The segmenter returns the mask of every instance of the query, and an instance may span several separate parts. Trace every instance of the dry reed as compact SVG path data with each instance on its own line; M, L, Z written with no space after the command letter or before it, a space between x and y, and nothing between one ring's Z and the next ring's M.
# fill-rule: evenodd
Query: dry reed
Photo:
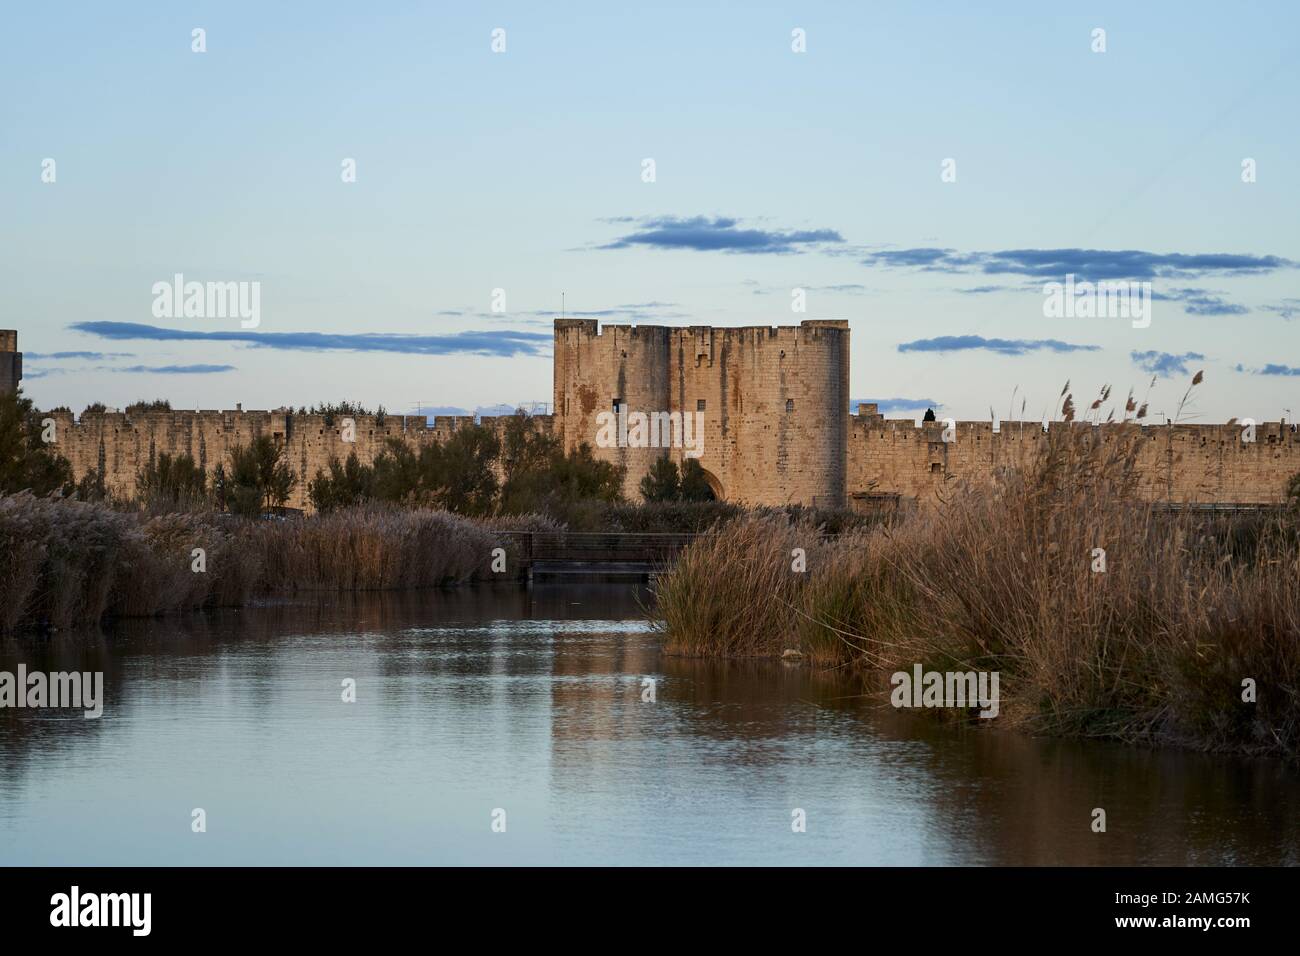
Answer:
M69 628L120 616L149 616L213 606L235 606L247 603L254 595L309 590L359 590L438 587L463 583L490 574L493 548L512 547L498 531L444 512L369 506L298 520L249 520L211 513L156 514L117 511L105 505L55 498L38 498L27 492L0 497L0 633L23 627Z
M1295 754L1300 750L1300 531L1293 514L1223 519L1165 510L1137 498L1136 444L1141 434L1106 436L1088 423L1053 429L1030 460L1001 471L990 486L955 486L940 505L912 513L888 526L823 542L809 525L745 519L693 544L656 587L669 652L716 656L775 656L792 647L819 664L860 668L873 689L885 689L887 674L921 663L927 671L999 670L1003 723L1052 734L1166 742L1216 749ZM792 573L789 554L793 547L809 548L808 574ZM1255 701L1243 700L1247 680L1254 683Z

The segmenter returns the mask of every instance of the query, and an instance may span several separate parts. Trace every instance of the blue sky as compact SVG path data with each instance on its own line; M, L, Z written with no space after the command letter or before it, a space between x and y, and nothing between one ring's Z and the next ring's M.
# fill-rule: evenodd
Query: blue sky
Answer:
M1152 376L1151 410L1173 412L1190 373L1206 370L1192 414L1204 421L1300 413L1300 191L1300 14L1294 4L1071 4L996 4L991 14L960 4L329 4L160 4L8 7L1 15L0 276L6 292L0 326L19 328L30 394L43 406L169 397L176 407L269 407L350 398L398 412L421 405L470 408L551 398L549 326L564 293L569 313L620 322L739 325L846 317L853 331L852 392L908 416L908 400L972 419L1026 404L1026 418L1049 412L1067 378L1081 399L1108 384L1143 395ZM1156 300L1148 329L1117 318L1045 318L1041 285L1069 271L1081 278L1151 280ZM260 282L261 323L254 331L229 318L155 318L151 287L179 272L188 280ZM206 29L207 53L191 52L193 28ZM793 288L806 289L807 312L791 311ZM343 159L356 159L356 183L341 182ZM791 51L793 29L806 30L807 52ZM1242 159L1256 161L1257 181L1242 183ZM43 159L56 160L56 182L41 182ZM941 181L941 163L956 160L956 182ZM1106 53L1092 52L1096 27L1106 30ZM490 49L495 28L505 29L505 53ZM505 290L505 312L492 312L494 289ZM643 182L644 159L655 160L655 182Z

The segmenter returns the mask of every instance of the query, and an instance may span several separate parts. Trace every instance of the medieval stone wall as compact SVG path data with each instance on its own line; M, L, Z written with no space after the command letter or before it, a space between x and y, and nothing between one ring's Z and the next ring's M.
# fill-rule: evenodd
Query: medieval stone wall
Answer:
M301 415L283 409L274 411L168 411L85 413L79 422L68 412L54 412L57 451L71 462L76 479L95 469L104 475L106 488L123 497L135 494L137 474L160 454L190 455L210 477L219 462L229 466L231 451L267 434L286 451L286 460L298 479L287 506L310 510L306 484L320 471L326 471L332 458L343 462L354 451L362 463L371 464L390 438L400 440L417 449L422 444L446 441L456 429L474 421L472 416L437 416L431 426L423 416L352 416L354 441L344 441L345 416ZM482 418L482 424L500 433L508 418ZM532 417L544 431L551 428L551 416Z
M844 321L804 321L799 327L691 328L604 326L593 320L555 321L554 416L533 416L541 428L560 437L567 451L587 442L597 456L626 468L625 497L637 501L639 481L659 456L685 461L684 447L599 447L599 413L613 412L619 399L632 411L702 416L703 450L699 460L719 497L754 505L810 504L867 508L896 500L935 501L952 480L990 481L997 468L1024 460L1046 440L1039 422L957 422L950 442L943 441L944 423L886 419L869 403L849 415L849 330ZM431 425L421 416L354 416L354 442L344 441L345 416L297 415L289 411L231 411L154 411L86 413L79 422L69 412L55 412L56 450L70 461L77 479L96 469L116 494L133 495L138 473L159 454L190 455L209 475L234 449L266 434L282 447L298 479L289 506L307 509L307 481L354 451L362 462L371 463L389 438L419 445L443 441L474 418L438 416ZM1253 442L1242 442L1242 425L1051 424L1050 428L1100 428L1104 442L1139 435L1142 491L1152 501L1265 504L1282 502L1288 478L1300 472L1300 436L1289 423L1256 424ZM21 372L16 333L0 329L0 390L17 387ZM483 425L501 432L508 418L483 418Z
M1287 480L1300 471L1300 435L1292 425L1276 422L1256 424L1253 442L1244 442L1242 424L1181 425L1091 424L1050 422L1049 429L1100 428L1103 441L1120 441L1136 434L1141 444L1137 462L1143 496L1150 500L1203 503L1266 504L1283 502ZM875 406L864 404L852 418L848 460L849 489L859 507L875 496L897 495L924 503L932 501L952 479L990 481L997 467L1027 460L1047 439L1039 422L1003 422L995 433L990 422L956 422L952 442L943 442L943 421L915 425L912 421L888 420L877 414Z

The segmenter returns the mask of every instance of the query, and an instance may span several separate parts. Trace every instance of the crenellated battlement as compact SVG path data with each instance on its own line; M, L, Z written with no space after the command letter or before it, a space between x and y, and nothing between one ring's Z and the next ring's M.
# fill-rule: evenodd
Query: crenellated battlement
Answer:
M851 419L849 449L850 490L860 498L885 493L923 502L933 501L950 480L990 481L998 467L1023 461L1045 443L1052 432L1095 429L1103 442L1139 441L1136 463L1142 493L1149 499L1201 503L1270 504L1283 502L1287 479L1300 471L1300 431L1285 421L1256 423L1250 433L1244 424L1172 424L1049 422L1046 432L1041 422L1021 421L1000 422L996 429L991 421L953 421L950 441L944 441L947 425L943 420L921 423L883 418L873 405L864 403Z

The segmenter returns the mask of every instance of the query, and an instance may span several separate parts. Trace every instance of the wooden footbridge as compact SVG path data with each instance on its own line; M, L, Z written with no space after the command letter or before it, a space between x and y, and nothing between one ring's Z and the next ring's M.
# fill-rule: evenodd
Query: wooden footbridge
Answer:
M528 580L584 579L591 580L648 580L671 563L682 549L700 535L692 533L559 532L512 532L507 535L516 542Z

